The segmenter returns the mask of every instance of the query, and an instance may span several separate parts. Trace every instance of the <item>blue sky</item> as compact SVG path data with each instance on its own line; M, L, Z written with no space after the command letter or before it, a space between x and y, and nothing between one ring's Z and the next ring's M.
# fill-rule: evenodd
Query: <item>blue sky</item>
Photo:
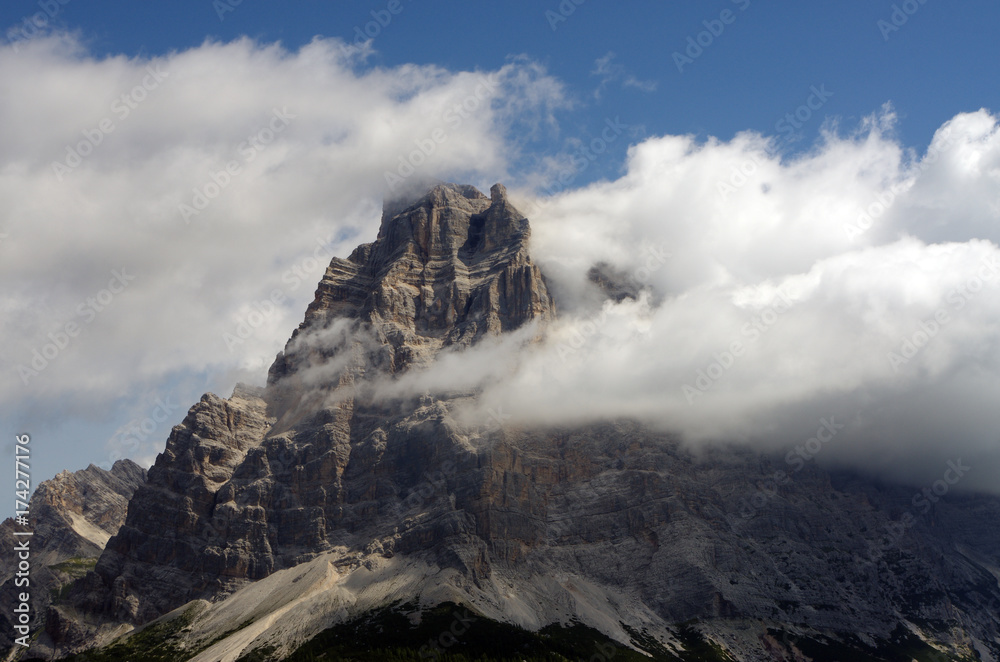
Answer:
M836 233L886 187L914 177L908 166L924 157L939 130L952 120L970 153L952 150L948 174L925 168L923 184L863 241L879 248L910 234L932 248L937 241L995 241L991 113L1000 110L998 4L984 0L949 3L938 0L820 2L744 0L608 3L600 0L486 3L408 0L267 2L256 0L101 1L7 0L0 8L0 25L8 37L0 55L0 78L8 99L0 105L0 187L7 199L0 207L0 278L10 285L2 329L0 401L8 435L29 432L49 441L52 452L39 455L36 479L104 460L128 423L148 419L161 401L171 403L169 415L144 437L141 454L148 462L189 405L207 389L226 395L237 378L257 381L300 318L323 266L292 288L281 276L304 262L316 241L338 256L373 236L385 169L436 126L429 110L442 98L462 99L487 72L503 78L503 94L490 101L489 113L462 124L438 153L433 175L486 185L502 177L523 195L565 193L534 216L539 256L569 293L586 258L623 261L659 236L689 242L641 220L685 218L711 225L721 211L707 208L736 163L766 161L770 179L760 191L781 191L788 208L744 200L726 214L741 225L718 231L727 238L746 231L739 254L714 253L671 274L663 289L697 297L714 287L753 287L808 272L832 257L812 248L831 244L827 235L799 236L779 253L755 254L753 240L776 213L792 225L818 213L813 202L835 189L844 193ZM240 139L288 103L296 118L247 174L193 225L180 221L175 208L235 153ZM122 264L139 273L135 281L49 372L27 385L15 371ZM556 229L581 222L573 210L600 208L594 189L607 201L665 168L699 200L664 197L661 208L628 199L593 221L592 241L561 250ZM265 329L235 350L219 339L277 284L289 297ZM543 185L579 147L597 139L610 122L628 129L563 188ZM65 181L51 170L104 115L118 123L117 131ZM108 104L158 65L173 71L128 120L108 113ZM601 230L623 222L621 209L633 210L621 245ZM372 37L365 53L342 57L361 31ZM23 27L41 12L49 26L38 36ZM952 204L954 223L932 216ZM983 417L967 432L970 440L987 427ZM970 161L983 165L972 180L967 172ZM799 337L805 352L815 335Z

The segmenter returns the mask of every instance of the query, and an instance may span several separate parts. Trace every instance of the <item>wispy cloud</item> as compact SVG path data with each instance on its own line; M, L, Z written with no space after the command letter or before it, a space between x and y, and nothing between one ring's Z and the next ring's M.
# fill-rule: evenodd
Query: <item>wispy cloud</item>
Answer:
M657 88L657 82L650 80L641 80L629 73L623 65L613 62L616 56L614 52L610 52L596 60L594 69L590 72L592 76L599 77L600 81L594 92L595 98L600 99L607 88L614 83L618 83L623 88L633 88L645 92L654 92Z

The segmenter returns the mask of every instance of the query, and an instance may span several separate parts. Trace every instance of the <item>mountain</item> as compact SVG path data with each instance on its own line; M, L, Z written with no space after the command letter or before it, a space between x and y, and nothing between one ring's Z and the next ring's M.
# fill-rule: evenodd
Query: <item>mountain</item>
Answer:
M108 540L116 533L125 520L128 502L138 487L145 481L146 471L129 459L117 460L109 471L93 465L73 473L65 471L38 485L29 502L29 520L33 534L29 539L31 571L29 588L35 617L31 624L33 631L42 625L36 615L44 614L53 597L95 565ZM4 650L14 649L15 632L12 621L17 595L25 590L24 586L16 586L15 575L19 558L13 547L24 540L13 536L14 531L28 530L8 518L0 526L0 643Z
M498 184L487 197L470 186L438 185L420 199L387 203L376 240L330 263L302 322L271 367L266 388L238 387L228 400L207 393L171 432L165 448L129 502L127 519L107 543L95 567L52 604L30 654L47 660L88 650L83 660L184 660L375 659L863 660L1000 660L1000 498L951 494L912 516L914 489L809 467L775 482L783 461L736 446L695 455L678 438L626 419L572 427L519 427L498 416L471 426L463 415L480 398L476 386L457 392L407 387L454 354L504 338L538 343L558 311L542 274L529 256L530 227ZM633 295L634 287L601 265L589 277L616 302Z

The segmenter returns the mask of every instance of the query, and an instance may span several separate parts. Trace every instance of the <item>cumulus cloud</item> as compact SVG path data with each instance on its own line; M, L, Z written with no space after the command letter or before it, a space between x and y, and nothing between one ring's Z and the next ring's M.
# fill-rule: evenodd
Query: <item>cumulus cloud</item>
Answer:
M997 196L1000 150L996 117L981 111L957 116L940 129L924 155L902 148L892 137L892 113L869 118L856 133L842 136L829 131L811 152L787 159L775 149L776 139L748 133L726 143L677 135L654 138L632 147L624 176L543 200L523 191L518 203L533 213L533 255L549 278L563 314L541 343L518 350L519 361L497 361L495 349L469 354L467 368L452 367L451 374L480 374L489 364L517 365L512 374L484 378L483 408L502 409L515 424L570 424L607 417L630 416L679 433L691 444L743 442L784 454L813 438L823 419L842 428L808 458L915 482L932 481L956 458L977 463L964 486L997 491L1000 416L993 402L1000 385L1000 258ZM590 267L603 261L646 290L637 299L609 300L587 278Z
M544 197L535 186L542 175L511 170L529 139L556 126L555 112L570 105L564 91L537 63L515 57L497 71L457 72L430 66L369 67L366 48L319 39L295 52L248 40L214 43L156 58L94 58L72 37L57 35L0 51L0 74L9 90L0 100L0 264L3 274L0 403L24 428L43 429L49 421L107 423L112 443L151 452L143 424L162 444L173 402L185 409L203 390L224 390L240 379L262 384L266 368L302 315L327 262L376 236L381 202L433 178L485 184L507 179L513 200L533 222L532 252L556 296L561 315L538 340L535 328L454 354L385 388L391 393L483 389L481 419L500 413L507 424L565 424L626 415L675 432L693 444L741 442L784 454L814 436L821 419L841 426L815 460L918 482L937 478L949 459L977 463L962 485L997 491L999 331L1000 138L997 118L985 110L958 115L940 128L929 147L917 154L894 139L894 115L886 109L846 135L830 129L810 151L786 157L777 138L745 132L726 142L682 136L651 137L631 147L622 177ZM640 290L636 297L610 301L587 276L599 262ZM609 82L629 80L609 56L596 70ZM343 367L333 364L304 376L321 381Z
M0 103L0 261L1 279L0 404L19 429L39 432L69 425L76 437L83 421L111 425L109 435L125 420L142 420L161 396L185 401L184 410L204 389L224 390L240 377L257 383L301 317L328 262L376 235L382 198L431 177L481 182L503 179L525 131L551 125L554 112L567 104L561 84L535 63L517 56L495 71L451 71L433 66L372 67L367 63L368 49L320 38L296 51L244 39L228 43L212 43L158 57L95 57L72 35L56 34L0 49L0 77L6 84ZM108 442L117 448L122 429ZM161 444L169 424L157 432Z

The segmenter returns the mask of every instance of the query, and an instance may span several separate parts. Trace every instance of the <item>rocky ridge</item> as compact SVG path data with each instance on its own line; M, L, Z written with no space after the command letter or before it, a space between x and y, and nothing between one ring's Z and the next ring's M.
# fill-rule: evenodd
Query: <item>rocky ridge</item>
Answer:
M31 559L30 592L35 615L44 614L52 597L93 567L108 541L118 530L125 520L129 499L146 478L146 470L128 459L117 460L109 471L93 465L73 473L65 471L38 485L29 502L29 519L33 533L30 539ZM12 648L16 635L10 620L17 594L25 589L15 586L15 574L18 556L13 549L18 540L12 532L25 530L8 517L0 526L0 645ZM32 630L40 625L37 617L32 623Z
M392 380L430 364L441 352L545 322L556 314L544 280L528 253L529 227L498 184L488 198L470 187L443 184L416 201L386 208L376 240L332 261L301 324L271 368L266 390L238 388L228 400L209 394L192 408L131 500L127 520L105 549L95 568L52 608L34 654L66 654L111 641L123 628L184 620L173 640L188 660L235 660L255 650L279 660L329 626L396 602L463 604L479 616L538 630L552 623L581 622L630 647L683 655L690 629L735 660L801 660L809 645L922 646L954 659L1000 660L1000 500L990 497L950 497L898 536L893 527L912 497L913 488L885 487L807 467L786 485L767 487L778 467L772 459L735 448L694 457L672 437L627 420L559 429L470 428L455 414L474 393L377 398L364 385ZM764 504L746 505L757 493L767 495Z

